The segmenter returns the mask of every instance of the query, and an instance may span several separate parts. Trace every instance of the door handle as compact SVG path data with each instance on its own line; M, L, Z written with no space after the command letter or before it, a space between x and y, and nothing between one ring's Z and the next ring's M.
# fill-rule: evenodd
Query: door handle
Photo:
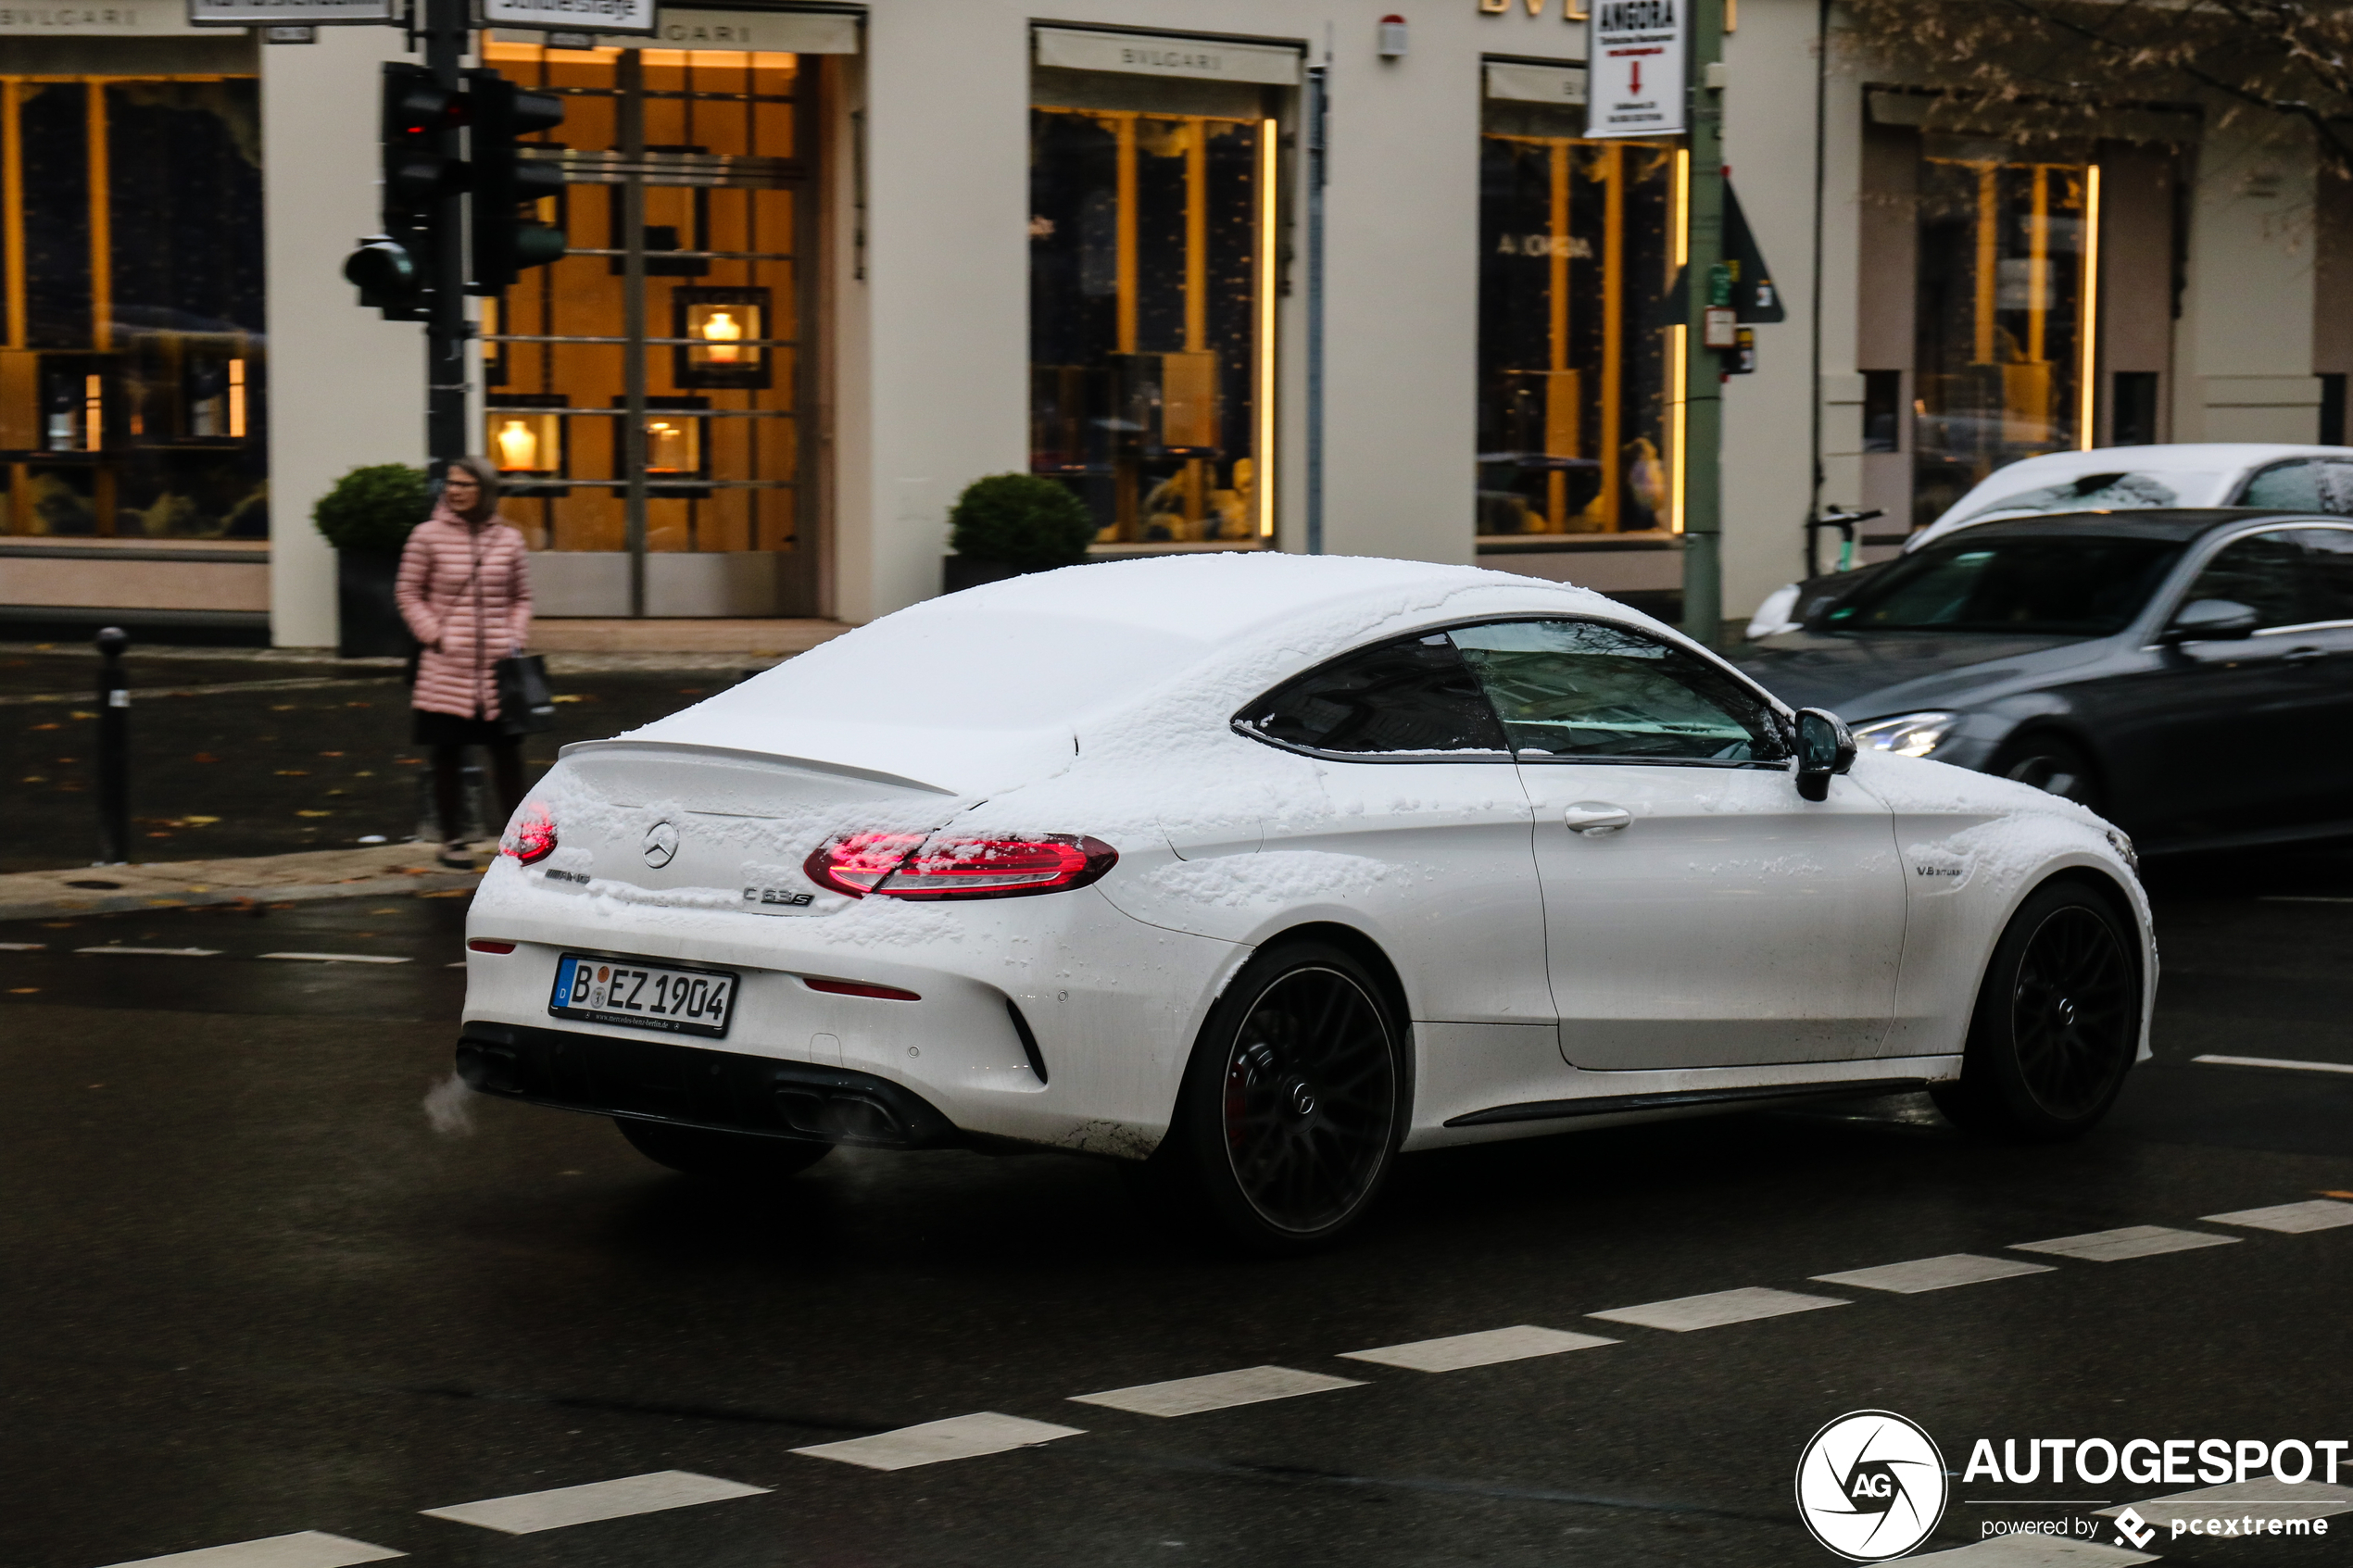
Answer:
M1566 825L1573 832L1589 836L1601 836L1622 830L1630 824L1633 817L1629 809L1602 802L1586 801L1571 804L1566 808L1564 815Z
M2314 663L2328 657L2328 650L2317 646L2304 646L2292 648L2282 657L2284 663L2299 665Z

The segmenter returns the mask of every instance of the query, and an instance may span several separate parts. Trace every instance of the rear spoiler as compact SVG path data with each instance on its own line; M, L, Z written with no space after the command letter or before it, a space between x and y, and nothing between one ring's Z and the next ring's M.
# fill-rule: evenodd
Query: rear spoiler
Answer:
M958 793L933 784L887 772L816 759L749 749L675 742L611 739L573 743L560 748L560 759L603 752L647 753L700 757L783 767L950 797Z

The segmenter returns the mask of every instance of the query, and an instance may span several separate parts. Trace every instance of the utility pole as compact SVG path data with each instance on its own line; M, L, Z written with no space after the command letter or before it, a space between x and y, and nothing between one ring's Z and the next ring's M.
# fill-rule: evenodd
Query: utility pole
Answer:
M1721 501L1722 371L1718 351L1706 345L1703 324L1709 307L1730 304L1730 296L1717 297L1724 286L1722 89L1709 86L1710 66L1722 59L1724 0L1689 0L1690 178L1685 312L1685 385L1683 548L1683 630L1709 648L1718 646L1722 633Z
M451 182L438 194L433 236L433 274L440 282L431 291L427 321L427 443L430 476L438 481L450 460L470 451L465 343L472 334L462 283L467 275L466 220L467 197L460 182ZM434 85L453 94L462 93L461 67L469 49L472 14L470 0L420 0L424 61ZM455 161L462 157L458 125L445 121L434 150Z

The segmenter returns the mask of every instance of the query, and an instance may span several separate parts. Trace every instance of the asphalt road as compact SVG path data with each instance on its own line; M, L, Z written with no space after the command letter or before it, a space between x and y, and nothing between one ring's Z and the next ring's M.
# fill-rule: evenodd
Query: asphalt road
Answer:
M605 1123L494 1101L426 1107L448 1071L464 900L427 897L1 926L0 992L0 1561L17 1568L86 1568L312 1530L407 1554L435 1568L615 1568L1202 1563L1258 1565L1828 1564L1791 1502L1800 1448L1832 1417L1876 1407L1919 1421L1941 1444L1956 1498L1928 1550L1970 1545L1994 1523L2077 1519L2185 1486L2044 1487L1959 1476L1977 1438L2353 1438L2345 1320L2353 1227L2286 1235L2206 1217L2353 1192L2353 1073L2204 1065L2205 1053L2353 1065L2353 860L2305 854L2255 867L2186 868L2158 880L2165 975L2153 1061L2096 1135L2061 1148L1993 1148L1963 1141L1917 1098L1591 1133L1408 1160L1368 1234L1330 1256L1244 1262L1155 1227L1106 1166L1055 1157L835 1155L768 1198L708 1190L643 1162ZM674 1470L763 1490L521 1535L422 1511ZM980 1411L1082 1430L1035 1447L892 1471L791 1451ZM1073 1401L1101 1391L1269 1365L1353 1384L1174 1417ZM1436 1374L1350 1359L1343 1353L1519 1324L1609 1338L1612 1344ZM1589 1314L1749 1286L1843 1304L1678 1333ZM2045 1271L1906 1296L1813 1277L1962 1251ZM2352 1512L2328 1539L2157 1539L2166 1561L2258 1565L2344 1562ZM2190 1249L2108 1262L2013 1250L2017 1244L2147 1224L2216 1239ZM265 957L284 951L396 959L393 964Z

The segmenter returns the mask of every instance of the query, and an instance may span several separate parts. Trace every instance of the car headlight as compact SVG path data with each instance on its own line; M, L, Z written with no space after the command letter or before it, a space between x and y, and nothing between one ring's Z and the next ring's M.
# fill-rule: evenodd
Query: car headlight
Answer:
M1906 756L1927 757L1957 729L1962 715L1947 711L1924 711L1894 716L1853 727L1852 733L1858 746Z

